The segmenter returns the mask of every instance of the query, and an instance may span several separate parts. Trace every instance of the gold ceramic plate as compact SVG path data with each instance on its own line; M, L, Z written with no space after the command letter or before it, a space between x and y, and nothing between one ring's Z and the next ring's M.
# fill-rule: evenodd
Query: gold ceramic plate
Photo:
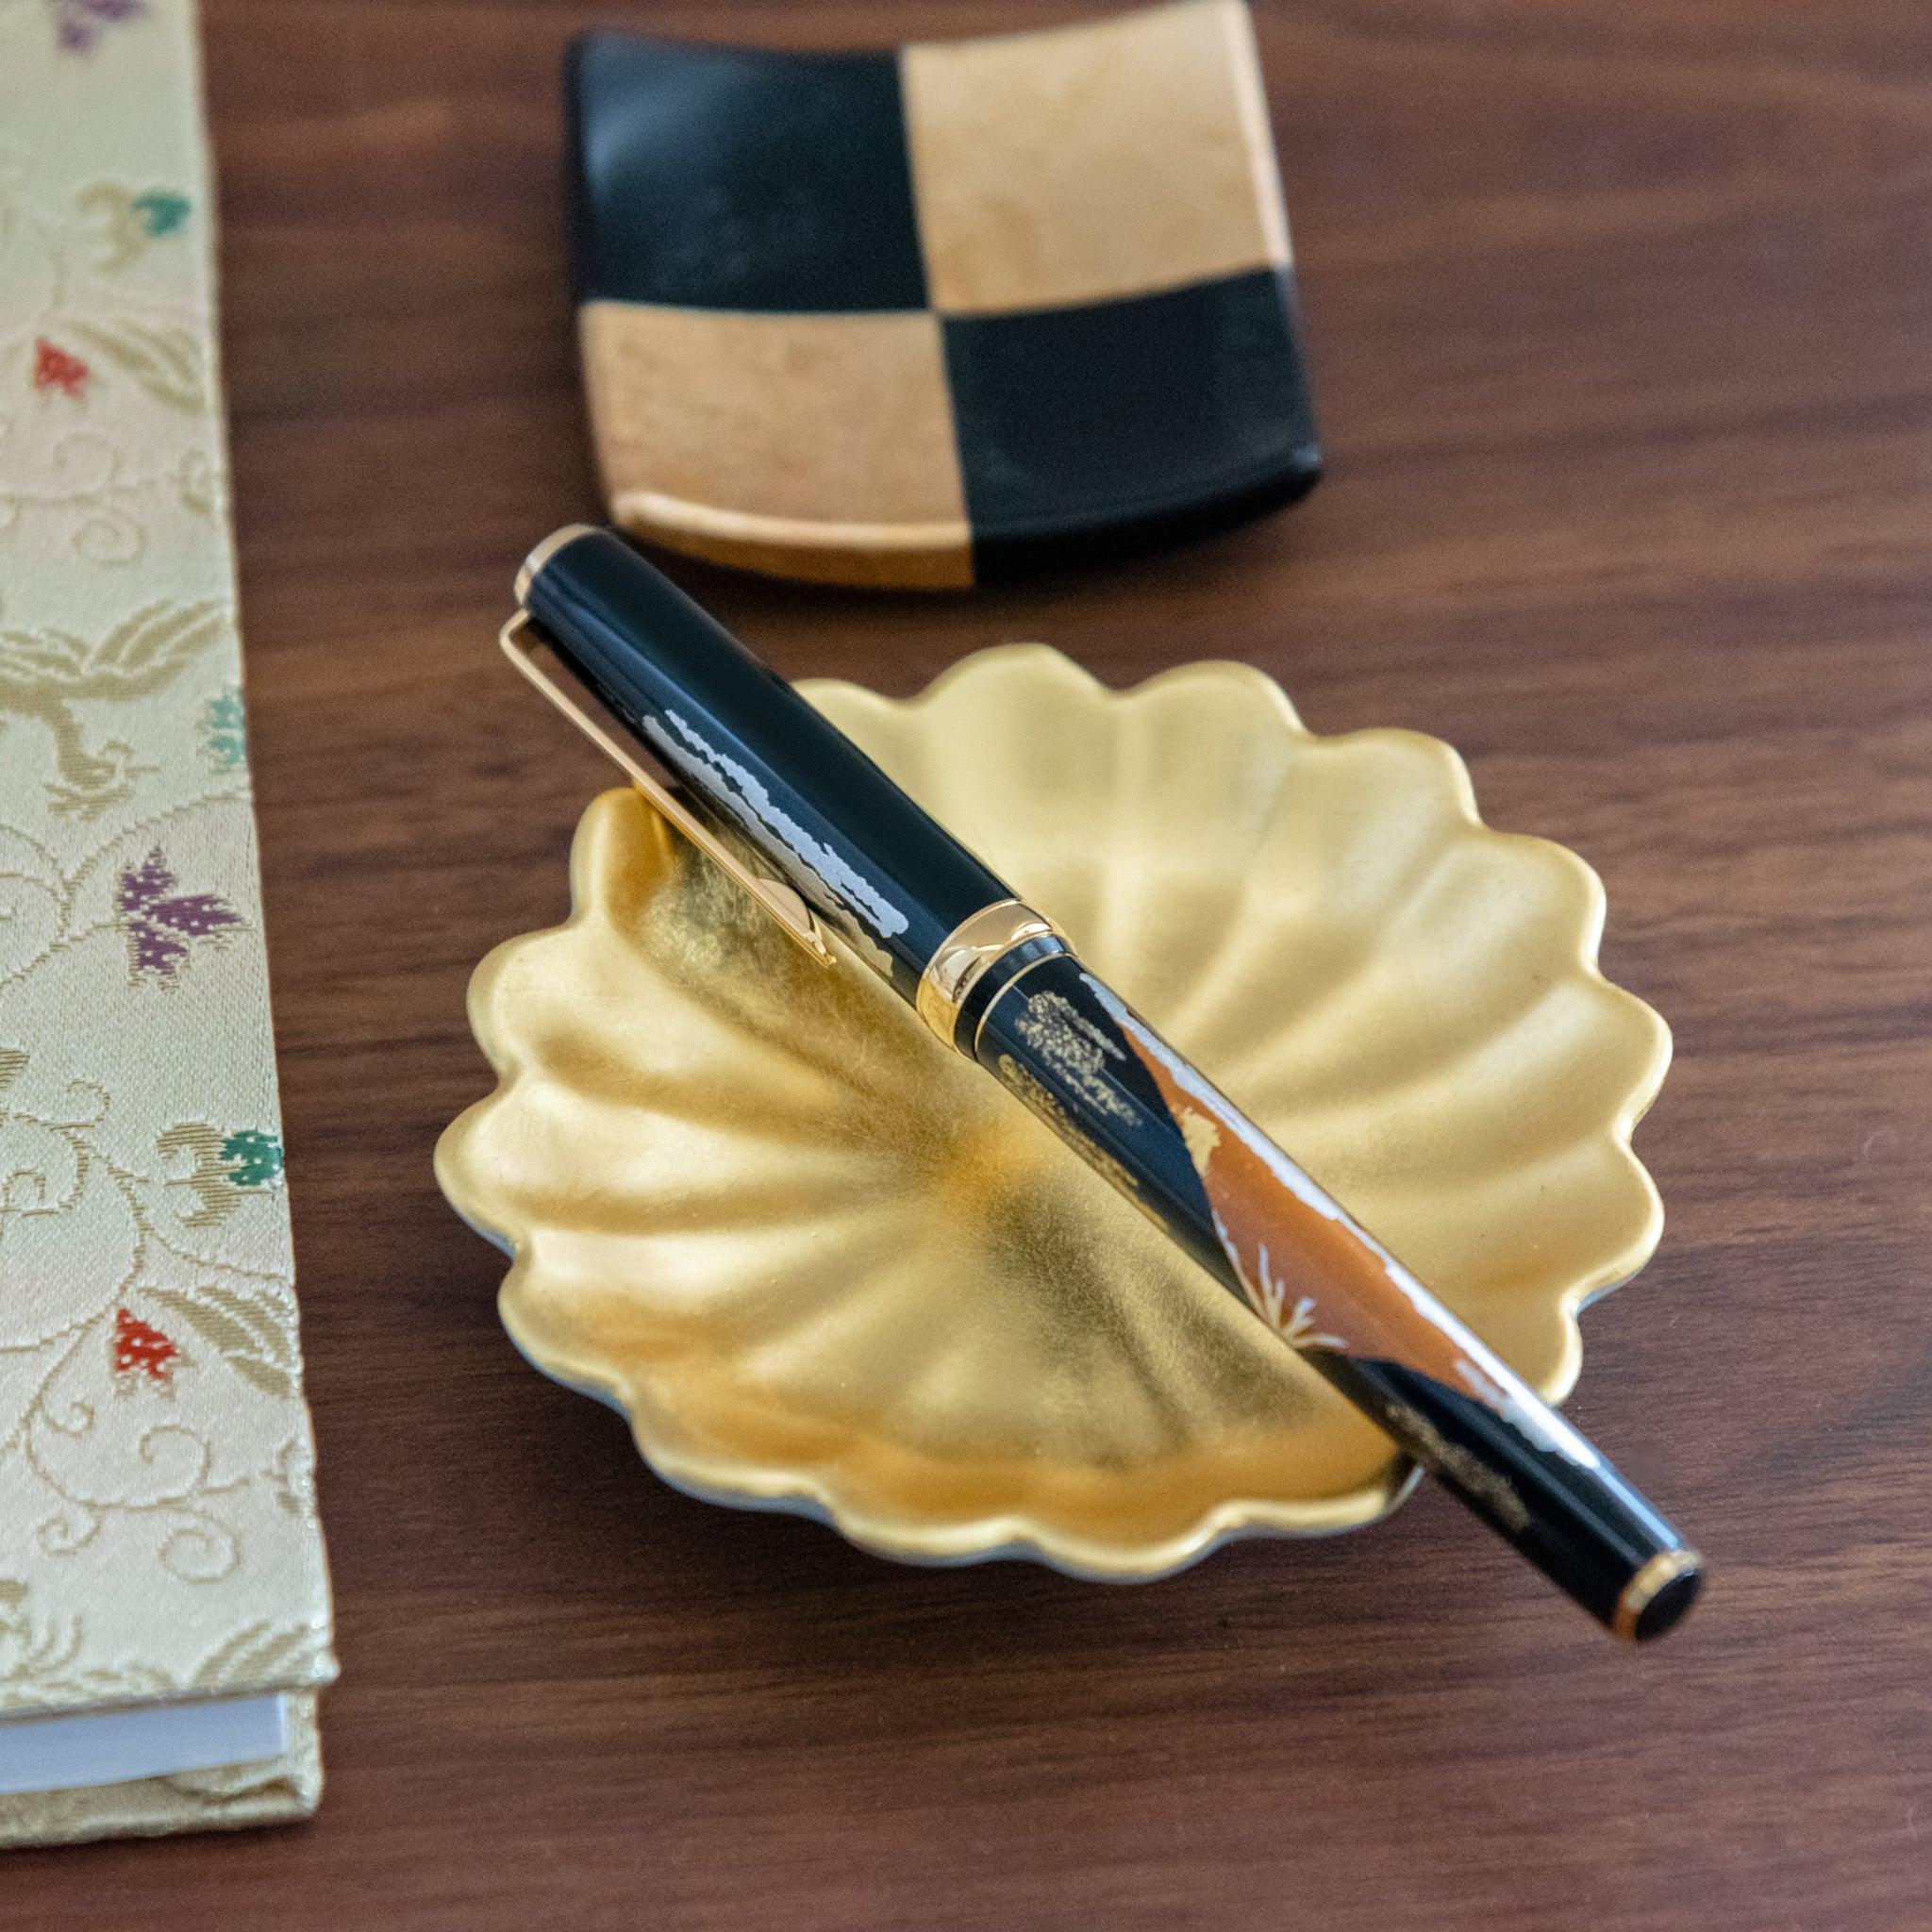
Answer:
M946 1053L868 973L816 965L629 791L595 799L575 837L570 923L500 946L474 977L471 1018L501 1084L444 1134L438 1174L454 1206L514 1254L500 1309L514 1342L544 1372L620 1406L658 1474L708 1498L818 1513L868 1549L924 1561L1024 1554L1082 1574L1133 1579L1174 1570L1236 1532L1325 1532L1369 1523L1400 1500L1411 1473L1387 1441L977 1069ZM1233 664L1194 665L1116 694L1047 648L1019 645L974 656L908 703L832 682L806 686L812 700L1074 938L1084 957L1200 1062L1547 1397L1561 1398L1579 1373L1578 1307L1642 1265L1660 1235L1660 1206L1628 1138L1666 1069L1669 1037L1658 1016L1596 971L1604 896L1594 874L1566 849L1483 826L1460 759L1441 741L1394 730L1317 738L1263 675Z

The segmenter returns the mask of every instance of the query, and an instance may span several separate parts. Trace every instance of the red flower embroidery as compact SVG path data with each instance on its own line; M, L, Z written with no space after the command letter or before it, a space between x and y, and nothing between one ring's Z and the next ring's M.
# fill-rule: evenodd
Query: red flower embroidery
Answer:
M80 399L92 372L84 360L42 338L36 339L34 365L31 378L33 389L43 391L58 390L71 399Z
M124 1386L141 1374L163 1387L171 1387L175 1364L185 1359L176 1344L158 1328L137 1318L125 1306L116 1311L111 1364L116 1377Z

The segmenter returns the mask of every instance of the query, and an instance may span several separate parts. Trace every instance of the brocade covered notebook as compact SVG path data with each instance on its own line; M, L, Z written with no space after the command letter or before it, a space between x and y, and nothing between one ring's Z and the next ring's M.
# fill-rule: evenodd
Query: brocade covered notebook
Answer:
M212 216L190 0L35 0L0 8L0 1844L249 1823L307 1814L319 1797L314 1692L334 1675L328 1596L303 1394L242 696L212 298Z

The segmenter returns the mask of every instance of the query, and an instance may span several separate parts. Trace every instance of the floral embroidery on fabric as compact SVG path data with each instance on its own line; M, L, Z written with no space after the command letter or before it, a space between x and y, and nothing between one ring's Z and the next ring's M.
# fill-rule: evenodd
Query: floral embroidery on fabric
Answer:
M188 1360L175 1341L158 1328L135 1316L124 1306L115 1311L111 1362L118 1392L126 1393L142 1376L172 1394L174 1370Z
M300 1435L289 1438L276 1452L269 1466L268 1478L278 1507L288 1515L314 1524L317 1520L314 1460L311 1447L307 1437Z
M10 1475L17 1503L42 1498L51 1513L20 1519L42 1557L58 1558L86 1549L114 1523L149 1536L161 1569L186 1584L214 1583L232 1574L241 1557L234 1512L255 1489L280 1517L300 1511L307 1430L270 1437L253 1466L218 1465L218 1439L202 1424L157 1421L143 1405L100 1404L92 1391L107 1380L121 1396L173 1394L176 1372L200 1365L181 1337L189 1331L258 1398L292 1399L300 1392L295 1309L287 1276L225 1261L167 1225L155 1178L119 1167L102 1149L112 1103L90 1082L70 1082L63 1106L29 1105L21 1095L31 1085L29 1055L8 1045L0 1057L0 1282L18 1281L51 1222L67 1232L59 1254L84 1242L94 1258L87 1301L49 1327L46 1310L0 1294L0 1359L30 1370L18 1407L0 1410L0 1474ZM228 1163L258 1193L279 1175L279 1141L257 1129L217 1136L217 1145L235 1142ZM0 1708L7 1703L7 1673L0 1667ZM161 1310L152 1321L134 1308Z
M253 1128L239 1130L227 1136L222 1143L222 1155L229 1164L228 1173L238 1188L257 1188L270 1185L281 1178L284 1171L284 1156L279 1139Z
M101 234L98 266L104 271L116 272L141 258L150 242L182 232L192 208L187 196L162 188L137 192L117 183L98 182L82 189L75 197L76 208L99 224Z
M192 1163L188 1173L168 1183L194 1193L199 1205L182 1216L183 1224L192 1228L223 1224L240 1205L246 1191L259 1191L278 1183L283 1175L283 1151L279 1138L249 1127L226 1133L202 1123L185 1123L171 1127L157 1141L158 1151L164 1157L187 1154Z
M324 1557L315 1529L248 783L215 347L207 172L195 124L194 10L144 0L0 0L0 1711L24 1712L245 1690L291 1691L301 1787L263 1800L265 1817L313 1807L316 1771L307 1689L332 1676ZM0 1796L0 1845L95 1830L108 1814L147 1831L232 1809L221 1772L162 1792L154 1779L108 1791Z
M286 1297L273 1292L204 1286L188 1291L157 1290L152 1292L214 1347L230 1369L262 1392L274 1396L288 1396L295 1391L298 1357L292 1308Z
M296 1394L299 1359L289 1276L225 1260L166 1224L157 1177L125 1169L103 1151L113 1103L92 1082L74 1081L31 1105L32 1058L10 1045L0 1057L0 1284L21 1280L37 1254L87 1258L80 1297L63 1308L0 1294L0 1358L14 1371L17 1403L0 1410L0 1472L12 1485L9 1506L47 1513L19 1518L42 1557L58 1559L86 1550L113 1524L148 1539L160 1569L185 1584L207 1585L231 1575L241 1558L236 1512L254 1488L282 1515L284 1432L261 1446L255 1467L220 1464L218 1438L204 1423L155 1422L144 1405L101 1404L92 1392L107 1381L120 1395L173 1394L175 1372L197 1364L181 1337L190 1330L250 1390L278 1400ZM260 1164L261 1150L244 1141L237 1165ZM153 1321L135 1313L137 1306L161 1310Z
M133 198L131 206L146 233L153 238L158 238L181 229L187 220L191 205L185 195L162 191L150 191Z
M322 1651L326 1634L310 1624L278 1627L264 1622L250 1624L224 1641L186 1674L139 1666L119 1672L89 1671L77 1665L85 1641L85 1621L78 1617L61 1622L34 1615L32 1585L23 1580L0 1577L0 1711L43 1702L78 1703L111 1694L154 1701L189 1695L210 1696L251 1688L301 1653Z
M203 749L211 766L219 773L245 769L247 754L245 715L240 685L229 685L208 701L203 719Z
M31 381L32 387L41 392L57 391L75 401L82 398L92 372L86 361L42 337L35 340Z
M12 421L0 468L0 539L64 545L75 560L125 565L142 558L158 530L178 531L178 509L213 520L221 487L208 435L155 424L149 403L179 417L207 419L215 406L214 371L207 335L176 292L179 250L192 232L195 200L174 182L67 181L19 138L20 102L3 98L24 85L11 71L0 76L0 365L42 405L30 419ZM165 277L144 277L140 265L155 250L176 255L176 271Z
M191 943L218 939L226 929L242 924L241 917L217 894L210 892L177 894L173 891L178 880L158 846L140 864L123 869L118 881L116 906L130 946L131 973L137 979L145 975L172 985L189 959Z
M71 330L141 386L154 401L183 413L201 413L210 406L209 371L200 344L190 331L169 323L146 324L126 320L106 325L75 320L69 325Z
M138 20L147 12L146 0L48 0L55 22L57 43L69 52L85 53L92 50L104 26Z

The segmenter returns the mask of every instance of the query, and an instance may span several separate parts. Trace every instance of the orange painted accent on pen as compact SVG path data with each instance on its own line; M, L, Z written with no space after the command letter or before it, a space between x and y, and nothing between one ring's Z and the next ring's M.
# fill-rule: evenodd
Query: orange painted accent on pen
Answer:
M1254 1309L1292 1345L1391 1360L1426 1374L1459 1392L1482 1399L1492 1379L1458 1342L1457 1333L1418 1311L1402 1283L1419 1284L1308 1177L1306 1190L1334 1210L1328 1213L1294 1191L1231 1123L1241 1117L1224 1100L1224 1117L1179 1085L1168 1068L1128 1031L1126 1040L1149 1073L1184 1137L1216 1220L1217 1232Z

